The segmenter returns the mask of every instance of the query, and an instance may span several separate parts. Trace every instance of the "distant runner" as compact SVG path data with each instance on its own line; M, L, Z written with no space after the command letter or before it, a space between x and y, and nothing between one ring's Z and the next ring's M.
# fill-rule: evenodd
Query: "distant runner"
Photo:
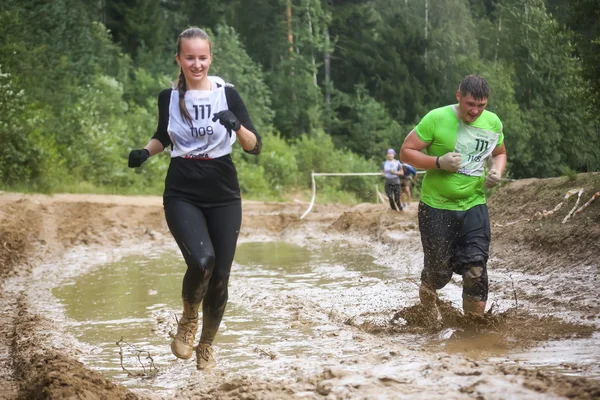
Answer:
M488 83L482 76L469 75L461 82L456 94L457 104L435 109L429 112L406 138L401 149L401 160L417 168L427 170L422 183L422 191L418 214L421 237L424 253L424 268L421 275L420 298L422 304L437 316L436 291L444 287L455 273L463 275L463 312L484 313L488 294L487 265L490 241L490 226L484 187L492 187L498 184L505 169L507 159L501 122L497 115L486 110L489 93ZM490 158L489 172L484 173L484 163Z
M400 179L401 183L401 187L400 200L404 209L410 207L411 200L411 188L413 184L416 184L417 172L413 167L408 164L404 163L402 165L403 171L403 175ZM403 197L406 200L402 201Z
M387 160L382 164L381 171L382 176L385 178L385 192L388 197L391 209L393 210L402 211L402 205L400 199L401 182L400 178L403 174L402 165L399 161L395 159L396 152L392 149L388 149L387 154Z

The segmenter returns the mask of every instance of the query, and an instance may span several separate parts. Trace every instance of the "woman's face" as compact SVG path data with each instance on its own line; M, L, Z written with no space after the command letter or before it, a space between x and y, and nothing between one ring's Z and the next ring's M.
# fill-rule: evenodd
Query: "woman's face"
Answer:
M206 87L202 87L204 81L208 82L207 78L209 69L212 62L212 56L209 41L201 38L181 39L180 53L175 57L177 62L181 68L185 77L188 89L209 89Z

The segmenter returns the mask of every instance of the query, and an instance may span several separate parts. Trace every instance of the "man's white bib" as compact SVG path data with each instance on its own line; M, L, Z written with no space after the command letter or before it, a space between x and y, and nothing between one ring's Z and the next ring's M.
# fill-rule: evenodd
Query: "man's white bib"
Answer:
M458 120L458 127L456 144L454 151L461 154L461 162L458 173L470 176L482 176L484 169L484 163L491 155L498 143L500 137L500 133L473 127L463 122L458 116L457 105L453 106L453 108Z

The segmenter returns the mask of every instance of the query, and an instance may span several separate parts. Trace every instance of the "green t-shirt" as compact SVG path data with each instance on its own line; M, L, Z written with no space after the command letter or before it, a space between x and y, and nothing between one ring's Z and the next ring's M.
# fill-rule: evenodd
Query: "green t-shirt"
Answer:
M458 119L457 105L450 105L430 111L415 128L415 132L421 140L430 144L425 150L426 154L433 156L442 156L449 152L456 152L462 155L461 163L458 173L453 173L442 170L427 170L422 185L421 201L434 208L453 210L467 210L477 205L486 203L484 188L484 164L495 148L503 143L502 123L496 114L485 110L475 122L468 124Z

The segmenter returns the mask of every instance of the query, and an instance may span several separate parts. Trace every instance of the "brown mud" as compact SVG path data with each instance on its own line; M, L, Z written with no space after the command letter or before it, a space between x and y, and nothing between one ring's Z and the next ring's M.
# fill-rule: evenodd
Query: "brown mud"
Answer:
M584 189L579 206L591 198L594 193L600 191L600 173L579 174L575 180L563 177L542 180L530 179L511 183L494 194L489 203L493 242L491 256L497 260L497 268L517 271L542 278L515 282L517 296L521 299L547 305L552 308L580 312L583 320L600 320L600 304L597 300L600 286L600 202L596 200L582 212L563 223L564 219L575 204L577 195L568 199L555 214L544 218L538 214L546 210L550 211L563 200L567 191L574 189ZM570 276L567 283L561 276L566 273ZM529 287L529 291L522 288Z
M578 175L576 181L565 178L518 181L505 185L490 197L489 205L493 236L490 268L512 274L510 280L492 281L490 290L498 301L514 301L513 307L504 310L494 309L483 317L466 317L448 302L439 302L440 318L432 322L418 305L340 320L340 324L356 331L355 337L372 335L384 340L403 334L426 335L450 329L454 335L493 334L499 347L526 346L551 340L588 337L599 329L600 307L597 302L600 282L600 199L566 222L561 222L576 201L572 198L554 215L543 218L536 213L554 208L571 188L584 188L582 203L600 189L600 174ZM34 267L56 261L68 250L80 246L103 248L126 247L141 242L160 244L171 240L164 219L160 198L80 195L28 195L0 193L0 364L0 399L28 398L45 399L68 398L124 399L143 398L141 394L114 383L79 362L73 349L55 345L46 339L45 331L52 329L53 321L30 310L25 297L27 286L7 288L5 284L12 278L31 279ZM383 246L386 252L397 253L420 250L415 204L405 213L394 212L381 205L363 204L352 207L336 205L319 205L303 220L298 219L307 205L303 203L279 203L245 202L242 237L251 238L267 237L301 243L312 238L357 238L374 249ZM217 375L211 384L192 383L176 392L177 398L268 399L303 398L391 398L402 393L404 397L417 398L424 388L417 380L396 375L373 375L369 381L342 368L332 367L313 374L299 375L294 381L242 376L234 378ZM600 381L593 379L515 365L480 364L459 351L459 355L441 356L436 363L419 366L418 372L425 382L443 382L449 375L463 378L451 398L500 398L509 393L514 397L600 399ZM438 396L430 393L429 398L448 398L441 390ZM394 349L384 359L399 357ZM503 392L501 387L509 387L512 392ZM563 316L577 314L577 320Z

